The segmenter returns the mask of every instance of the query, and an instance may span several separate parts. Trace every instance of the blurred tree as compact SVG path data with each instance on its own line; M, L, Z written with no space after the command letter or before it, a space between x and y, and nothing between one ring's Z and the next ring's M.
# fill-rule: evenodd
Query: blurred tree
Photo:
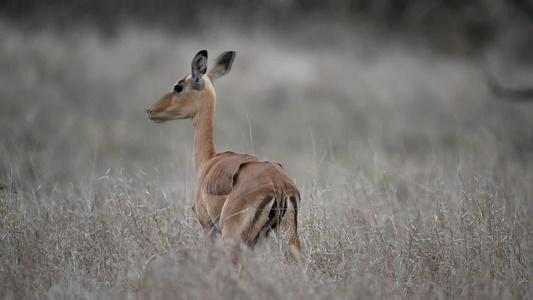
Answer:
M60 30L72 23L93 23L105 33L113 33L122 22L129 22L149 26L156 26L174 30L178 27L185 29L196 29L199 22L214 22L225 21L236 24L239 28L256 25L268 26L273 30L285 30L289 27L301 26L302 22L320 19L335 22L341 22L343 26L356 27L362 22L372 24L378 28L424 39L432 46L444 52L475 55L500 34L501 28L505 28L510 22L524 22L523 18L515 18L509 11L527 15L533 22L533 0L470 0L340 0L323 2L306 0L270 0L259 3L252 1L239 0L197 1L188 0L182 1L160 0L145 1L137 0L79 0L75 1L61 0L28 0L24 1L12 0L1 0L0 5L0 16L25 25L31 28L39 28L44 24L50 24ZM531 23L521 27L533 32Z

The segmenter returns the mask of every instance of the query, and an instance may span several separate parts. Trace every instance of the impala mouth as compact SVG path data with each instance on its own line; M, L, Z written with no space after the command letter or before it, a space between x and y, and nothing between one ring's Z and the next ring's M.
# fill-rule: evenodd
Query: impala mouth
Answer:
M164 122L166 121L164 120L160 117L155 116L151 115L151 111L149 109L147 112L147 117L152 121L155 123L160 124Z
M151 108L146 111L147 115L148 118L155 123L159 124L164 122L166 121L162 119L164 118L159 117L154 115L153 111Z
M155 123L160 124L165 122L166 121L160 118L154 117L150 117L150 120L154 122Z

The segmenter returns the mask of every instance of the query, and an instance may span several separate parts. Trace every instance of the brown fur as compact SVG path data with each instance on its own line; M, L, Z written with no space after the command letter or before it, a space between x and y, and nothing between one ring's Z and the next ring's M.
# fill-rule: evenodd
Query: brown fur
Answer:
M178 82L184 88L179 92L175 91L168 94L148 110L148 117L159 124L168 120L188 118L192 119L195 130L195 164L198 182L192 207L204 231L204 242L208 247L214 243L217 232L221 232L225 251L232 262L236 265L241 257L240 245L254 246L262 233L280 227L288 231L289 237L289 253L296 260L300 260L300 244L297 232L297 213L301 197L296 186L284 171L282 165L278 163L260 160L254 156L230 152L216 153L214 145L214 127L215 93L212 85L213 81L229 72L235 52L224 52L204 76L208 52L200 51L192 61L192 73Z

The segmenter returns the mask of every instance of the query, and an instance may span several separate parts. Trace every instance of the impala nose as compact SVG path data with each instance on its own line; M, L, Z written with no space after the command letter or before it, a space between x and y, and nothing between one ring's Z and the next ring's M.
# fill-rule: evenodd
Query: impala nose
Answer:
M146 112L149 116L152 112L152 109L150 108L146 110Z

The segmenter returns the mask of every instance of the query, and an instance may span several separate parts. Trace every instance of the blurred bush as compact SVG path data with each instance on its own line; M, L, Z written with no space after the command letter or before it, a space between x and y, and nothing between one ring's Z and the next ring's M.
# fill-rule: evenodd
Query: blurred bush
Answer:
M365 0L317 1L299 0L288 1L278 0L269 0L259 4L252 1L237 0L209 1L204 0L192 1L177 1L161 0L143 1L139 0L125 1L86 0L70 1L65 0L27 1L8 0L0 2L0 14L9 19L19 21L31 28L39 27L43 24L51 24L59 29L66 28L72 23L87 23L94 24L107 34L113 35L120 24L124 22L131 22L170 29L202 30L198 25L206 22L217 23L221 21L228 21L234 26L244 28L255 25L265 26L280 31L300 25L302 20L309 19L332 21L348 27L360 26L364 23L374 28L388 30L419 38L436 48L447 53L477 55L490 42L513 28L526 34L519 34L516 55L531 58L530 50L533 38L533 2L526 0L511 0L507 1L487 0L464 1L460 0L379 0L375 1Z

